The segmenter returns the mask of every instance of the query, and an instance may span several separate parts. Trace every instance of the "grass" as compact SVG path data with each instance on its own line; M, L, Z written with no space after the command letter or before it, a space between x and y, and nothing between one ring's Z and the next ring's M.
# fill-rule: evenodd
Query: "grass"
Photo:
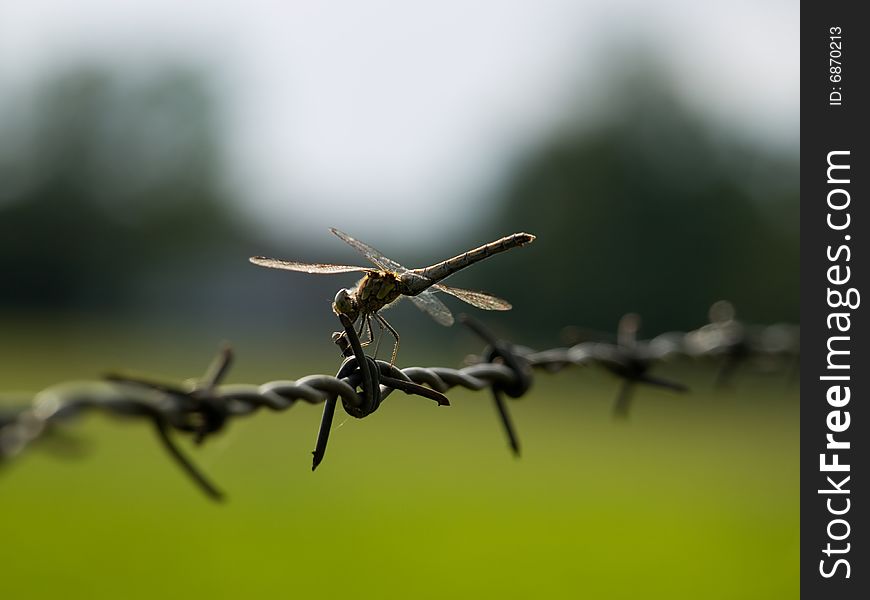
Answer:
M454 390L449 409L397 393L365 421L348 418L339 408L326 459L316 473L309 472L320 409L301 404L280 415L264 413L239 422L202 449L189 449L196 461L230 496L225 504L212 504L171 464L144 424L91 417L68 430L82 444L83 459L60 458L44 451L33 451L0 472L0 532L4 598L190 598L285 597L436 598L527 597L773 599L799 596L799 417L797 390L785 391L782 381L744 374L735 392L711 392L709 370L685 372L695 392L682 396L654 390L640 390L629 422L614 422L608 410L617 382L591 368L539 377L530 396L510 403L524 447L521 460L510 456L487 395ZM32 386L37 369L21 367L12 388ZM269 361L244 376L253 382L275 376ZM197 373L204 361L185 358Z

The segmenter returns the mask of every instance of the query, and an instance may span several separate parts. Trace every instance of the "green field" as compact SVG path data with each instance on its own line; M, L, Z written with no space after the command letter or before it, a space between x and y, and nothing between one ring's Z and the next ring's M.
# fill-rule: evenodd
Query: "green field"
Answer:
M483 598L796 598L799 594L799 414L797 389L787 390L782 378L743 374L733 392L712 392L710 369L673 370L696 390L684 396L653 390L639 391L630 420L616 423L609 412L617 381L591 367L538 377L531 394L511 405L524 448L521 460L510 456L488 395L455 390L449 394L453 406L441 409L428 401L396 394L366 420L349 419L339 408L325 463L313 474L309 462L321 409L301 404L282 414L266 413L235 423L201 450L186 446L198 464L229 494L224 504L209 502L164 455L146 424L94 416L67 429L85 457L59 457L44 449L35 449L0 471L0 532L4 598ZM0 388L36 390L45 370L28 369L26 351ZM274 377L277 372L269 362L241 374L252 382ZM57 362L56 382L84 365ZM177 370L199 369L203 361L187 357ZM281 377L306 375L311 369L284 371Z

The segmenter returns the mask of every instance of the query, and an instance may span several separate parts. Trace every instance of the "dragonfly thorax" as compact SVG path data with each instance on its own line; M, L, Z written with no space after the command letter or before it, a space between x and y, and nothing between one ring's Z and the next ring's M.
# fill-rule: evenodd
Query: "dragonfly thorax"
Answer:
M394 301L407 291L397 275L388 271L372 271L366 272L365 278L360 280L354 289L341 289L336 295L333 305L333 309L336 314L346 314L353 322L361 315L372 315Z

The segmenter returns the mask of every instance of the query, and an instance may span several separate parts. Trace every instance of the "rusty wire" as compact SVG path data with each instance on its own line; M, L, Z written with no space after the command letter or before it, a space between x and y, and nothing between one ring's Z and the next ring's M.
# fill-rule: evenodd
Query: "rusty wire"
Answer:
M534 369L554 373L570 366L600 365L623 380L613 409L616 417L626 417L635 385L642 384L684 393L686 386L649 374L653 365L677 356L722 358L718 385L726 385L738 365L754 357L780 356L793 360L799 353L797 327L781 325L749 329L734 319L730 306L713 306L710 324L688 333L670 332L644 342L636 339L639 322L635 314L623 317L615 341L580 341L570 346L538 351L498 339L479 323L463 315L460 320L489 345L464 368L424 367L397 368L389 363L366 356L352 323L342 315L344 361L336 376L311 375L295 380L278 380L259 385L221 384L233 360L229 347L222 348L201 379L178 385L169 385L139 378L111 374L101 381L68 382L52 386L36 394L31 405L0 411L0 465L11 460L31 445L53 433L60 424L93 412L150 421L162 445L187 475L213 500L224 496L173 441L172 433L189 434L197 444L225 429L232 420L261 410L284 411L299 401L325 406L313 458L312 470L323 460L333 415L339 398L347 414L360 419L374 412L391 393L396 390L435 401L439 405L450 405L444 393L456 386L476 391L490 389L512 451L520 453L520 444L503 396L518 398L527 394L532 384Z

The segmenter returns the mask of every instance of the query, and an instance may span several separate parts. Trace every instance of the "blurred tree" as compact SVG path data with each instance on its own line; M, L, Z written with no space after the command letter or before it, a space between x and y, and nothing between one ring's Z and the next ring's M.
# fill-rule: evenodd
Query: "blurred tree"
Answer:
M2 115L0 143L0 306L60 310L122 309L134 301L139 277L156 269L171 271L176 258L193 249L201 253L234 235L219 177L221 168L211 99L203 79L194 70L170 69L133 77L85 67L56 77L40 88L29 105Z
M509 261L495 261L485 272L491 279L479 285L501 292L517 306L517 326L532 326L539 336L551 339L560 326L572 324L612 331L621 313L637 310L644 318L644 333L697 326L705 320L707 307L719 297L735 302L740 316L753 321L798 320L799 249L798 226L799 193L796 156L783 156L744 144L726 132L711 130L678 102L659 71L647 68L637 70L614 90L604 118L594 125L565 127L517 165L499 198L500 213L481 238L524 229L539 236L534 245L514 254Z

